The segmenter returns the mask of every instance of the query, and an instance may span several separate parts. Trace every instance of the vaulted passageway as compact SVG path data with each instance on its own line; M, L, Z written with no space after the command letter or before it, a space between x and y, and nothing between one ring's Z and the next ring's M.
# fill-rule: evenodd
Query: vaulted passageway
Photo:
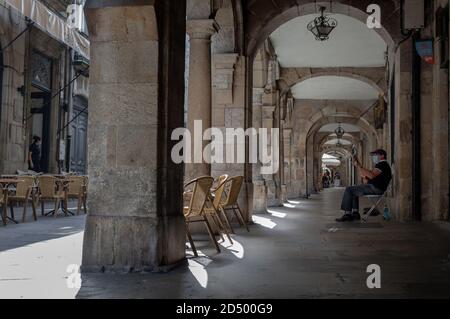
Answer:
M66 255L60 245L73 244L76 270L84 273L79 297L374 297L410 297L449 296L449 251L450 136L449 97L450 23L449 0L418 1L400 0L75 0L31 1L43 10L22 5L30 1L7 0L8 5L19 9L22 23L17 25L7 9L0 14L4 58L0 114L0 163L2 220L6 230L0 229L0 259L25 260L28 247L53 250L50 256ZM45 184L26 168L40 169L31 162L46 163L44 171L52 174L51 200L61 201L76 195L87 216L54 223L15 225L13 204L30 203L34 196L45 202ZM389 222L373 215L370 222L337 223L344 187L370 183L379 164L392 167L392 178L375 190L384 200L378 209L391 217ZM366 267L372 263L382 267L384 289L373 291L366 287ZM43 12L38 42L31 41L35 32L24 15L29 10ZM36 90L45 89L50 104L34 105ZM60 27L77 28L84 29L47 32L46 21L55 20ZM39 129L40 113L49 113L52 129ZM78 180L78 190L70 191L74 170L84 172L88 175ZM36 132L43 136L42 150L38 142L28 149L27 142ZM342 208L348 216L358 216L355 200ZM77 102L76 96L89 97L89 115ZM16 278L15 264L9 261L7 282ZM64 50L43 36L44 32L63 42ZM1 238L14 238L23 231L23 239L1 245ZM71 2L66 15L57 18L49 5L61 12ZM69 81L73 72L84 76L78 81ZM77 148L77 164L67 163ZM168 273L142 277L129 273ZM81 142L87 137L87 157ZM374 149L385 158L372 157ZM201 256L195 256L194 242ZM33 217L39 223L45 216ZM116 273L131 274L119 278Z
M176 7L173 1L91 1L87 2L86 10L92 45L90 133L90 212L86 229L83 269L87 271L133 271L170 269L184 261L185 229L183 217L183 182L208 174L217 180L222 175L243 176L244 182L237 201L247 222L253 222L252 216L283 205L291 198L307 198L323 190L322 175L329 171L333 182L339 176L337 185L348 186L362 183L361 175L352 165L351 154L357 154L363 166L372 168L370 151L381 148L387 150L387 159L393 170L392 186L387 193L387 207L396 221L428 220L448 220L448 83L445 65L429 65L419 61L415 40L438 32L433 23L405 30L401 23L402 1L376 1L382 18L378 27L369 27L369 1L230 1L189 0L185 7ZM235 137L222 139L220 143L225 161L216 161L216 148L207 148L217 132L255 130L278 132L278 136L267 134L265 146L271 151L272 163L253 162L250 158L255 149L247 136L235 143ZM172 154L178 129L187 127L193 136L190 162L185 160L175 161ZM336 19L337 25L323 42L307 28L308 23L321 16ZM428 16L443 5L438 2L424 5ZM419 164L433 159L432 168ZM275 164L276 170L268 171L266 165ZM433 112L427 112L427 101L433 106ZM202 125L197 131L194 124L200 121ZM422 110L412 112L412 105Z
M382 221L381 217L374 217L366 224L338 224L334 222L342 194L343 188L333 188L307 199L290 200L282 207L269 209L267 214L254 214L250 234L240 229L233 238L234 244L222 243L223 252L218 256L210 244L206 235L196 235L196 244L201 253L199 258L189 259L189 267L174 270L167 274L151 276L134 275L126 276L117 276L105 274L83 274L83 284L77 296L81 298L123 297L130 298L324 298L346 297L351 298L450 297L450 260L448 254L450 247L450 234L445 224L406 224ZM367 267L372 264L380 265L382 273L382 289L368 289L366 283L368 275ZM193 252L188 250L188 257Z
M450 227L444 223L409 223L385 222L379 217L372 217L367 224L338 224L334 221L343 189L333 188L305 199L291 199L282 207L268 209L268 214L256 214L249 233L239 228L233 238L235 244L221 243L222 253L217 255L206 235L195 235L197 246L201 253L199 258L192 258L192 251L187 249L188 265L163 274L133 274L127 275L82 273L81 289L67 287L68 282L75 284L73 269L67 270L68 265L80 264L85 216L41 220L37 223L10 225L0 231L0 263L2 267L0 286L0 298L210 298L278 298L393 297L450 297ZM380 264L382 289L367 289L367 265ZM46 286L45 294L41 287Z

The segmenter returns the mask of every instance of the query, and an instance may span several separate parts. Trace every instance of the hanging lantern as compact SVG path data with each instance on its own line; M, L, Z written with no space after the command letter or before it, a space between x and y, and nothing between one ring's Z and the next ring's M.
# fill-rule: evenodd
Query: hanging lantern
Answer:
M313 33L317 41L325 41L329 39L329 36L333 30L337 27L337 22L338 21L333 18L327 17L324 15L325 7L321 7L320 9L321 13L321 16L315 18L314 20L309 23L307 27L309 31Z
M345 133L345 131L342 127L340 123L339 124L338 128L334 131L336 135L339 140L342 139Z

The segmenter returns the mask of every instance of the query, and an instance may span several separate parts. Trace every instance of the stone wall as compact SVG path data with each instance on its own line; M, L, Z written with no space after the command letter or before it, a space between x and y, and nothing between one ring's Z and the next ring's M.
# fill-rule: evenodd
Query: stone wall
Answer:
M185 258L185 226L182 211L182 186L183 170L181 165L175 165L170 158L172 130L183 125L185 16L178 3L166 1L148 1L128 1L122 4L114 1L88 2L86 11L91 40L90 103L89 126L89 213L86 223L83 253L83 271L153 271L169 267ZM173 94L170 88L180 90L181 94Z
M4 66L1 93L0 122L0 173L8 174L15 173L17 169L23 169L27 168L26 161L26 154L27 140L25 139L24 114L24 98L18 90L24 85L25 78L24 74L26 47L25 37L23 36L17 40L8 48L3 51L3 62ZM18 35L20 32L26 28L26 24L22 17L14 13L10 14L5 8L0 7L0 41L3 48Z

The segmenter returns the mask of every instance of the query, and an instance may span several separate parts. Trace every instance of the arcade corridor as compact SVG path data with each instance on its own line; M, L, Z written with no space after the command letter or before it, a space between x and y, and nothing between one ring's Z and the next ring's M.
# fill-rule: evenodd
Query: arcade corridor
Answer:
M372 218L368 224L336 224L334 220L339 212L338 207L343 189L330 189L307 200L292 200L282 208L270 209L268 214L255 215L250 234L241 229L235 238L236 244L232 246L225 244L222 254L216 255L206 237L204 242L197 245L206 257L189 258L189 269L180 268L168 274L157 274L151 277L136 275L126 277L90 274L85 275L78 298L107 298L111 297L144 298L322 298L450 298L450 224L443 224L444 230L433 224L404 224L381 221L381 216ZM382 288L370 290L365 283L367 278L366 267L371 264L379 264L381 268Z
M84 274L80 291L66 288L66 264L81 262L81 252L83 217L48 219L38 230L33 223L8 227L0 235L1 246L0 261L3 270L0 282L0 298L30 298L156 298L335 298L339 297L360 298L383 297L387 298L450 297L450 225L441 223L407 224L392 222L382 222L380 217L373 217L367 225L359 223L336 225L337 206L342 194L342 189L329 189L307 200L292 200L282 208L270 209L268 214L255 215L250 234L240 229L233 238L235 245L223 244L222 254L216 254L205 237L196 235L198 249L204 254L197 258L192 258L192 252L188 250L188 265L180 267L168 273L123 275L103 274ZM366 266L376 263L381 267L381 289L369 290L366 285ZM28 261L34 267L25 271L19 266L30 248L35 252ZM45 293L36 287L45 282L47 289ZM53 253L43 255L44 251Z
M3 226L0 230L0 294L20 298L30 295L46 298L167 297L203 298L450 297L450 0L50 0L6 0L0 7L0 29L5 29L0 110L0 204ZM389 218L376 217L364 224L358 220L368 202L358 207L357 195L378 195L378 210ZM368 268L381 266L381 289L368 288ZM54 220L26 209L31 202L44 210L47 201L55 207L47 212ZM14 219L14 207L24 207L22 220ZM76 203L73 212L67 207L68 201ZM73 286L82 275L82 287ZM39 289L45 285L49 290L43 295ZM349 187L341 207L344 187Z

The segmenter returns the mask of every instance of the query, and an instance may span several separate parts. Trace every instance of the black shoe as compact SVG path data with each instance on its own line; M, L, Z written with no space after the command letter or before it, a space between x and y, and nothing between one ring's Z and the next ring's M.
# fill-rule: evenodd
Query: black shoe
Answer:
M353 214L349 214L348 213L344 214L341 218L337 218L336 221L339 222L349 222L353 221L354 217L353 219Z
M359 220L357 221L361 220L361 217L359 213L358 212L354 212L353 214L352 212L352 216L353 220Z

